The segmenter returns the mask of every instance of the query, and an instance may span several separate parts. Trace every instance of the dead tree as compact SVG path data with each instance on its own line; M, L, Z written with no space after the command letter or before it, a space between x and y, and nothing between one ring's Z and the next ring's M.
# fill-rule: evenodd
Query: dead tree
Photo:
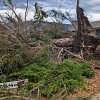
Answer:
M88 33L89 29L92 29L92 27L88 19L84 14L84 10L79 6L79 0L77 0L77 10L76 8L77 16L78 28L77 32L77 36L75 40L77 40L75 42L77 46L78 44L78 46L80 50L82 58L84 54L83 53L84 48L86 52L88 50L86 48L91 46L86 46L85 43L85 35Z
M76 8L77 12L76 10L77 14L77 20L78 24L77 37L79 39L77 39L80 46L83 42L84 44L84 37L87 32L88 34L88 31L91 27L92 29L92 27L88 19L84 14L84 10L79 6L79 0L77 0L77 10Z

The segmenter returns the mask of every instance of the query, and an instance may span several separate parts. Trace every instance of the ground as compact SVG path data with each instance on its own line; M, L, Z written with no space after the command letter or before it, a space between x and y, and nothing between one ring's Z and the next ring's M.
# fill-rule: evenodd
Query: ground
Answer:
M86 90L80 89L76 90L76 92L72 94L70 96L69 95L67 100L77 100L78 97L87 98L87 97L91 97L92 100L96 100L100 100L100 69L96 69L94 70L95 72L95 77L94 77L90 79L85 78L86 83L88 84L88 88ZM97 98L98 98L99 99L97 99ZM83 99L82 98L82 100L83 100ZM84 98L84 100L85 100L85 99Z

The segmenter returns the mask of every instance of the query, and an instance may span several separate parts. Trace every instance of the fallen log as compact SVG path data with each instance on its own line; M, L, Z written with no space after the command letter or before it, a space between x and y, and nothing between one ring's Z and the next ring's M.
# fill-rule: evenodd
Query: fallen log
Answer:
M71 38L63 38L59 39L53 39L52 43L54 43L52 44L58 47L63 47L72 46L73 42L73 39Z

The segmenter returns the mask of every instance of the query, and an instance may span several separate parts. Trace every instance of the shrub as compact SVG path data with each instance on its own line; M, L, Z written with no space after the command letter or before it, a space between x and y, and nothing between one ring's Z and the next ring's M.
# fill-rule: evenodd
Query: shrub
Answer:
M96 73L89 68L91 66L90 63L91 62L86 62L84 63L83 64L81 68L82 68L82 76L87 76L85 77L90 78L94 76L95 74Z
M33 62L39 65L40 66L45 66L45 62L46 63L51 59L49 58L51 51L51 46L50 45L46 45L43 49L42 47L42 50L41 50L35 54L33 58Z
M51 96L52 94L56 94L60 89L59 80L56 80L50 83L46 86L43 86L45 87L41 90L41 94L44 96Z
M58 63L48 62L47 58L44 62L42 58L41 61L41 62L38 62L36 59L36 63L31 64L25 67L23 67L23 68L20 72L16 72L12 74L9 75L9 78L12 79L18 78L23 79L23 78L27 78L34 84L31 86L35 87L39 87L41 91L41 94L44 96L52 96L52 94L55 94L59 92L63 89L65 89L65 85L66 87L66 91L68 91L68 93L72 92L78 87L84 87L84 83L82 75L83 76L87 76L91 77L93 76L93 72L89 69L89 64L81 63L74 60L65 60L61 63ZM42 86L41 88L41 84L44 84L43 88ZM43 57L45 57L44 55Z
M94 76L95 74L95 72L90 70L91 69L87 68L83 70L82 76L87 76L85 77L90 78Z
M74 91L79 85L79 82L76 80L73 79L69 80L65 80L65 85L66 83L67 90L69 93Z
M8 54L10 55L6 55L2 57L2 60L0 66L3 73L8 74L13 72L21 68L24 64L23 59L20 54L12 55Z
M33 89L33 83L29 82L25 87L26 90L29 91Z
M1 83L6 81L6 75L0 75L0 83Z

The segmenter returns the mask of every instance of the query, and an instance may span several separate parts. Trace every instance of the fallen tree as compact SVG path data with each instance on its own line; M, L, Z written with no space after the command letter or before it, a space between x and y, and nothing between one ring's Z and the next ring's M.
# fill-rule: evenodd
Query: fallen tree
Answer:
M69 50L69 51L74 53L75 54L80 54L81 58L88 60L91 59L89 60L95 59L95 56L97 56L96 58L100 59L100 53L99 55L100 50L99 50L100 48L99 43L100 45L100 40L99 38L95 36L91 36L90 33L91 35L91 31L89 30L93 30L93 28L90 23L87 17L85 16L83 8L82 9L79 5L79 0L77 0L77 6L76 10L77 16L77 28L78 26L77 32L75 37L71 38L70 38L54 39L53 41L53 45L57 46L58 47L67 47L65 48Z
M59 39L53 39L53 45L56 45L58 47L63 47L72 46L73 42L73 39L71 38L63 38Z

